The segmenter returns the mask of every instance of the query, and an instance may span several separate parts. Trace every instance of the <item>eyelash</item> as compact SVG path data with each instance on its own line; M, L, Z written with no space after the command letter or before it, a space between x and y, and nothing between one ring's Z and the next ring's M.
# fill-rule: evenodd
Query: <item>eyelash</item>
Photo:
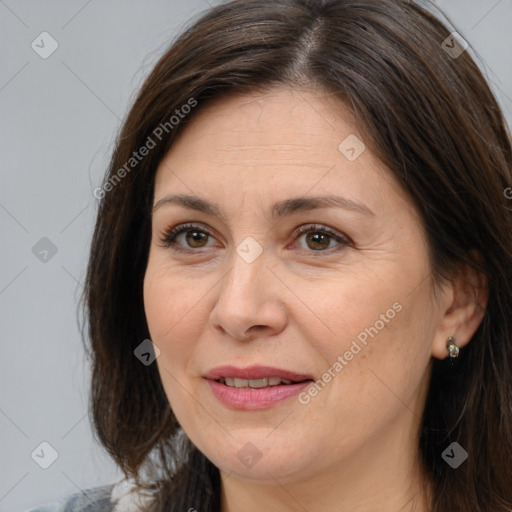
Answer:
M195 231L213 237L213 234L208 230L196 224L189 223L185 224L181 224L171 229L165 230L161 238L162 246L173 250L180 253L197 253L201 248L197 249L191 248L182 248L176 244L175 239L181 233L194 230ZM294 236L298 237L303 234L312 232L325 234L332 238L342 246L348 246L352 245L352 241L347 236L342 236L325 226L313 224L298 227L294 232ZM340 250L335 248L321 250L309 250L309 252L320 256L326 253L331 254L335 250Z

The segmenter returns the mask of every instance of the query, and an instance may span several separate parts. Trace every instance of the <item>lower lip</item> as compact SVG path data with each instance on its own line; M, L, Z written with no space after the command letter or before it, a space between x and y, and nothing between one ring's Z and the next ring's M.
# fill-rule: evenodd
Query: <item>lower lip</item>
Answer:
M287 385L280 385L263 388L238 388L230 387L211 379L206 379L211 388L213 393L219 401L225 405L236 409L251 410L266 409L282 401L298 394L305 388L310 385L313 381L308 381Z

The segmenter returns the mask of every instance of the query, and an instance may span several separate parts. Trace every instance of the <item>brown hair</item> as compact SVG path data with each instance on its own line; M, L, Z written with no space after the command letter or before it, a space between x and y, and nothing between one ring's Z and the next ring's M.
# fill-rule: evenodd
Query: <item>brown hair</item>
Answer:
M455 58L440 47L451 31L433 15L413 1L383 0L235 0L210 9L170 46L144 83L120 131L105 181L92 243L82 305L88 322L92 364L91 407L95 434L127 476L138 478L143 468L159 475L156 510L220 510L220 471L184 436L179 444L173 437L181 430L163 390L156 364L145 366L134 356L134 349L149 336L144 309L142 288L150 244L154 178L158 165L184 127L210 98L265 89L274 86L310 86L332 93L354 112L367 143L391 170L417 208L428 238L433 277L437 283L452 276L458 265L465 262L485 274L490 292L485 316L469 345L461 351L458 368L448 368L445 361L433 360L431 382L422 422L418 452L426 472L433 481L432 512L509 512L512 507L512 211L503 191L512 185L512 155L510 134L498 105L486 81L467 51ZM455 471L441 458L442 451L455 440L470 454L467 460ZM150 140L157 143L140 162L129 161L135 152ZM183 105L196 105L176 123L170 119ZM481 262L471 255L482 254Z

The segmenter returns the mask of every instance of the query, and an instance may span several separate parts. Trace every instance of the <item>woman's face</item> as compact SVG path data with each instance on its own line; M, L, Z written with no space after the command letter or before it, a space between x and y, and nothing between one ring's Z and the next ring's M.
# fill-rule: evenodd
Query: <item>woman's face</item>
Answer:
M443 301L434 302L426 243L417 215L390 173L364 143L342 103L312 90L279 88L265 94L233 96L218 100L196 116L158 167L156 178L151 247L144 285L145 310L152 341L161 350L156 362L171 408L190 439L221 471L261 482L290 482L324 474L353 471L355 466L406 467L412 462L403 453L416 454L417 432L427 390L433 339L446 336L439 326L444 313ZM184 224L191 224L166 247L166 231ZM169 199L170 195L194 196L187 207ZM313 198L339 197L322 203L312 209ZM264 376L309 382L264 381ZM209 213L192 206L211 204ZM213 380L225 375L228 385ZM216 367L235 367L233 374ZM254 379L232 381L235 376ZM238 389L232 385L260 387ZM242 372L255 365L263 368ZM298 227L308 228L298 235Z

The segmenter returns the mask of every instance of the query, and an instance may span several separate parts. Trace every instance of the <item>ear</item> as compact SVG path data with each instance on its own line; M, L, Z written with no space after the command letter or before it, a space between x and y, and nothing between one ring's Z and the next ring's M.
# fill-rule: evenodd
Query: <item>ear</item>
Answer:
M436 330L432 344L432 356L444 360L449 354L445 344L448 337L453 336L457 345L461 348L468 344L481 323L484 316L488 300L488 281L484 274L464 264L454 278L443 289L442 298L440 302L443 314ZM483 259L480 254L475 251L470 252L475 260L481 263Z

